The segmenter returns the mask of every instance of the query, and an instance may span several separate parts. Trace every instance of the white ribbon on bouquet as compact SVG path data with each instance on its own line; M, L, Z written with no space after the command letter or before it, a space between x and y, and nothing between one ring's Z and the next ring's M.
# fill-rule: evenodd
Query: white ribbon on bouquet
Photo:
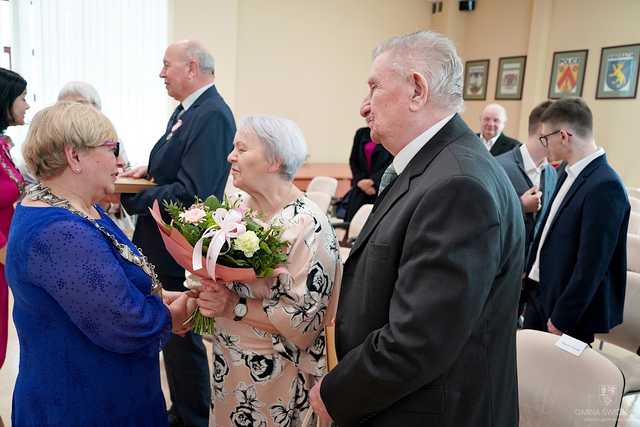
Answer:
M215 227L211 227L207 229L196 243L193 250L192 261L194 271L202 268L202 251L204 240L211 237L211 241L208 248L206 256L206 269L212 279L215 280L215 273L216 263L225 242L231 245L231 239L240 236L246 232L246 226L242 221L243 215L239 210L235 209L228 210L223 208L219 208L214 212L213 217L219 228Z

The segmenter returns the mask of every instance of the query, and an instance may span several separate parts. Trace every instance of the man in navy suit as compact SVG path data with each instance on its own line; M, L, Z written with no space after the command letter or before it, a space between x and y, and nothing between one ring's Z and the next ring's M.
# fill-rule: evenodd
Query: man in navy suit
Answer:
M196 196L202 199L212 195L222 198L229 170L226 158L232 149L232 144L236 128L232 112L217 91L214 82L214 59L198 42L184 41L170 45L166 50L160 77L164 80L169 96L180 102L170 119L165 132L151 151L148 166L141 166L129 172L127 176L152 178L157 185L134 195L122 196L122 203L128 212L139 215L132 241L138 245L154 265L164 288L175 291L184 291L185 272L166 251L155 222L148 213L148 208L157 200L179 201L188 206L193 203ZM173 407L169 411L170 425L207 426L210 403L209 373L206 352L200 336L189 333L183 337L173 335L163 350L164 360Z
M528 294L523 327L545 331L559 335L564 333L588 343L592 342L596 333L605 333L622 322L626 282L626 238L630 209L630 205L621 179L608 163L604 150L596 146L593 135L592 112L581 98L565 98L554 103L543 114L541 143L549 148L552 158L567 161L567 167L560 177L549 208L541 223L530 252L526 270L532 291Z
M548 148L542 145L538 138L542 135L541 130L542 126L540 120L545 110L551 105L551 101L545 101L534 108L529 115L528 136L526 143L496 157L498 161L505 170L513 186L520 198L522 204L526 235L525 246L525 256L533 239L535 226L545 214L554 191L557 180L556 170L547 162Z
M478 135L481 141L493 156L497 156L511 150L516 147L521 146L520 142L505 135L503 131L507 121L507 114L505 108L498 104L493 103L486 106L481 115L481 130Z

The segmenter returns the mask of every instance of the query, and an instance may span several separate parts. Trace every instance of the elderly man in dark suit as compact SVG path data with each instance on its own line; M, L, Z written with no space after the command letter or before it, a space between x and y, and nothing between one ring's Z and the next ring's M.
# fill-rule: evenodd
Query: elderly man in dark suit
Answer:
M158 186L121 199L128 212L139 215L132 241L140 246L153 264L165 289L176 291L184 290L185 271L174 261L165 248L156 225L147 210L155 200L181 201L184 205L190 205L196 196L203 199L213 194L221 199L229 172L229 165L225 159L231 150L236 128L232 112L214 86L214 59L198 42L184 41L170 45L166 50L160 77L164 80L169 96L180 102L171 117L164 133L151 151L148 165L136 168L129 172L127 176L152 178ZM164 359L171 398L173 405L169 413L170 425L208 426L210 399L209 373L206 352L200 336L190 333L183 337L173 336L163 351Z
M581 98L565 98L554 103L543 113L541 143L548 147L552 158L567 161L566 169L559 178L555 193L530 250L527 264L528 280L532 292L528 295L523 327L559 334L567 334L590 344L596 333L605 333L622 322L626 284L626 244L630 205L621 179L608 163L604 150L595 145L592 114L586 103Z
M382 184L384 188L345 265L336 324L338 366L310 391L311 406L323 418L332 418L341 426L516 426L518 421L515 326L523 262L524 229L520 202L501 167L457 114L461 110L463 67L452 41L436 33L424 31L388 40L376 49L369 82L370 91L361 109L370 126L373 138L396 156Z
M497 156L511 150L516 147L521 146L520 142L505 135L503 131L507 121L507 114L505 108L498 104L494 103L486 106L481 115L481 131L477 134L484 145L490 152L493 156Z

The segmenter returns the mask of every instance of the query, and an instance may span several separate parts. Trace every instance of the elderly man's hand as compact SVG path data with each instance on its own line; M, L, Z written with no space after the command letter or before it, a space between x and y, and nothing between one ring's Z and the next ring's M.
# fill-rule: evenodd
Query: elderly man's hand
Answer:
M120 175L121 177L142 178L146 177L148 173L148 168L147 164L142 166L138 166L134 168L129 169L125 171Z
M311 407L315 413L322 421L331 423L332 419L325 406L322 400L320 392L320 388L322 383L322 378L320 381L315 384L310 391L309 395Z
M374 195L376 194L376 190L374 186L374 181L370 179L362 179L357 182L356 186L362 190L362 191L368 195Z
M538 190L537 186L534 186L521 195L520 199L525 213L530 213L537 212L541 208L541 204L542 192Z

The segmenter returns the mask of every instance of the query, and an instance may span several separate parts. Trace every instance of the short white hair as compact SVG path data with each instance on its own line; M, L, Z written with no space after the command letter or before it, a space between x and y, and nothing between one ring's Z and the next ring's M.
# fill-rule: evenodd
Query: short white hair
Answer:
M423 75L428 83L429 91L429 101L436 108L448 111L459 112L463 110L463 67L462 62L452 41L439 33L428 31L419 31L411 34L395 37L388 40L376 47L373 53L373 59L384 53L390 52L393 60L393 67L402 75L408 78L408 73L413 70Z
M81 98L99 110L102 108L101 99L97 91L91 84L80 81L72 81L65 84L60 91L58 95L58 101L66 100L72 97L77 97Z
M253 131L264 146L267 159L272 163L281 162L280 174L288 180L292 181L296 173L307 157L307 148L302 131L296 123L289 119L271 116L247 116L240 120L239 130L247 128Z
M199 42L193 41L187 41L186 46L185 53L188 59L196 61L199 65L201 71L205 74L215 74L215 62L214 58Z
M508 118L506 109L501 105L496 103L489 103L483 110L480 116L484 116L485 112L492 109L498 111L502 118L502 120L505 124L507 122Z

